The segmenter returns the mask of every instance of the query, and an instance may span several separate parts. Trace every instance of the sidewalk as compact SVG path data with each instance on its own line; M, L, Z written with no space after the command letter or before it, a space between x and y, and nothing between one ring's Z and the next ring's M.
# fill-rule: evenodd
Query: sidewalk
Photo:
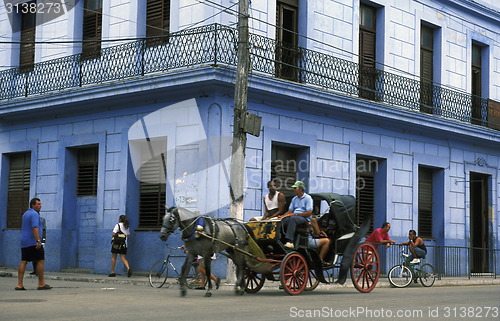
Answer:
M45 278L47 281L54 280L75 281L82 282L105 283L142 285L149 286L148 278L146 272L137 272L129 278L124 274L113 277L108 277L107 274L99 274L89 273L82 271L75 270L75 272L60 272L46 271ZM463 277L442 277L440 281L438 278L433 286L437 287L446 286L466 286L489 285L500 285L500 275L496 278L490 277L471 277L470 279L465 276ZM6 277L17 278L17 269L6 267L0 267L0 277ZM328 285L320 284L320 287L353 287L349 277L345 285L340 285L334 284ZM379 280L377 287L391 287L386 277L382 276ZM264 288L279 287L278 282L272 282L266 281ZM30 269L25 273L25 278L35 278L35 276L29 275ZM223 280L221 285L226 286L231 286Z

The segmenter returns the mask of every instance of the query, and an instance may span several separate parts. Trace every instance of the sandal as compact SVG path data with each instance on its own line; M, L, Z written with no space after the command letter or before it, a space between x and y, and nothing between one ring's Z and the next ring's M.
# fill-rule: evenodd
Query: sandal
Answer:
M15 290L19 290L17 291L23 290L27 290L23 287L15 287Z
M49 285L47 284L46 284L44 286L40 286L36 289L39 290L48 290L53 288Z

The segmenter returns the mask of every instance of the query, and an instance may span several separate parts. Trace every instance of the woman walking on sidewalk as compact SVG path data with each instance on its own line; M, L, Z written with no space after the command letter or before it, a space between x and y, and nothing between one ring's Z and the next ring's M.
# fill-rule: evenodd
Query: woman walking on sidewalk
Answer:
M127 270L127 276L131 278L132 272L130 268L128 260L126 259L127 249L127 240L130 236L129 227L129 222L128 218L124 215L120 215L118 222L114 227L112 235L113 239L119 234L125 234L126 237L123 245L117 246L112 240L112 246L111 251L112 255L111 262L111 273L107 276L112 277L116 277L115 270L117 255L120 254L120 258Z

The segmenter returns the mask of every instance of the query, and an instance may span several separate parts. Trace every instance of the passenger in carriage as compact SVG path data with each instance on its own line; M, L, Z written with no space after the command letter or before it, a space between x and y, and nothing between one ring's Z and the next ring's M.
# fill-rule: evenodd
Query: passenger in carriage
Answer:
M330 238L328 238L326 233L321 230L316 219L311 217L311 224L313 228L314 236L309 234L308 239L308 244L309 248L318 248L318 255L323 265L329 265L324 260L329 250L331 242Z
M390 247L391 243L396 243L396 241L390 239L389 235L388 233L391 227L390 223L386 222L384 222L381 228L379 228L373 231L370 236L365 241L374 244L376 248L377 247L381 244L385 244L386 248Z
M283 225L286 229L285 239L286 239L285 247L290 249L294 248L294 244L293 244L297 227L297 226L308 223L312 214L313 208L313 201L312 197L304 192L305 188L305 184L301 181L296 181L292 187L296 196L292 200L288 211L284 214L278 217L278 218L282 219Z
M267 183L268 190L269 188L269 193L265 196L263 200L264 204L265 212L263 216L254 217L249 220L251 221L259 221L263 220L276 219L285 212L285 197L283 193L277 191L275 182L272 180Z

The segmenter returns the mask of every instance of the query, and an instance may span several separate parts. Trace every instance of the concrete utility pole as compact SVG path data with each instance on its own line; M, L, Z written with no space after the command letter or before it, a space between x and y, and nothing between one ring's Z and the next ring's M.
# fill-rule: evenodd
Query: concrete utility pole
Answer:
M230 194L231 192L230 217L243 221L243 200L244 198L243 191L245 171L245 160L246 134L243 128L243 123L247 107L248 82L249 64L249 52L248 43L249 39L248 20L248 0L239 0L238 29L238 58L235 87L234 102L233 142L232 149L230 176ZM233 283L236 281L234 264L228 260L226 275L227 283Z
M239 0L238 31L238 58L234 100L234 117L233 140L230 177L230 190L231 194L230 217L243 220L243 195L244 177L245 161L246 133L243 128L243 124L246 113L247 106L248 84L248 76L250 63L249 58L249 53L248 6L248 0Z

